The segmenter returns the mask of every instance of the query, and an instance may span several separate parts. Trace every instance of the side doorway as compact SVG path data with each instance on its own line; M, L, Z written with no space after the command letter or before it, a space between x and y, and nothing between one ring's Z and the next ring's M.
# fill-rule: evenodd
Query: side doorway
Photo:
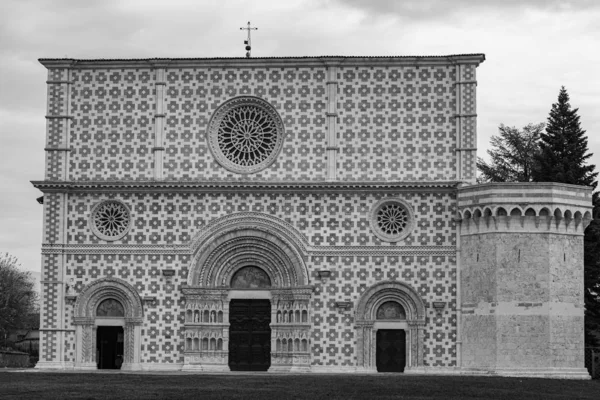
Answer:
M98 369L120 369L123 362L124 346L124 331L122 326L98 326L97 329L96 347L97 355L97 365Z

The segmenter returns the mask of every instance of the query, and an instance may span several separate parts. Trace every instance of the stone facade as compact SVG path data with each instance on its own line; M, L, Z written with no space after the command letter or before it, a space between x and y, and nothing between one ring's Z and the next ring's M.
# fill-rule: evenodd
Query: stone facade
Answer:
M591 207L591 189L563 185L475 186L476 132L476 68L485 58L478 54L441 57L91 60L40 59L48 71L46 180L33 182L44 194L44 227L42 259L41 353L38 368L96 368L96 327L106 324L124 327L124 369L171 369L228 371L230 300L235 299L269 299L271 306L270 371L376 371L376 333L380 328L406 331L406 372L466 373L489 372L512 374L551 364L537 375L587 377L583 368L582 237ZM120 301L126 313L123 318L101 319L94 308L108 297ZM379 321L378 311L386 301L400 305L405 316ZM238 287L232 283L243 272L246 286ZM515 200L511 196L531 191L537 194ZM516 249L522 249L522 259L513 260Z

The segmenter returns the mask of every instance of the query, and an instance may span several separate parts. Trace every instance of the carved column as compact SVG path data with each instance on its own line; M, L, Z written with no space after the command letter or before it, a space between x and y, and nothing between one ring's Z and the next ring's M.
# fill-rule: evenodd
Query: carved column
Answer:
M357 337L357 347L356 351L357 357L357 370L364 372L376 372L375 363L374 359L372 359L373 355L372 349L373 337L373 331L374 321L357 321L355 326Z
M73 322L76 327L75 360L75 368L82 369L97 369L96 356L96 333L97 331L92 320L85 318L78 318Z
M142 323L141 319L135 318L127 318L124 328L124 361L121 368L123 370L141 370L140 359L141 333L141 325Z
M425 321L417 320L411 320L407 321L409 328L408 339L410 350L410 361L406 367L410 370L421 369L424 367L424 351L423 347L424 337Z

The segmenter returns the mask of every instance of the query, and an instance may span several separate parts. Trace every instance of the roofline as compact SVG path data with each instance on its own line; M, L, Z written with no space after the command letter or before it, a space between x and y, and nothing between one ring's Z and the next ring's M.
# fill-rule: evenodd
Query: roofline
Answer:
M125 68L186 67L209 67L213 66L230 67L255 67L266 66L270 67L301 66L325 66L330 65L367 66L429 66L455 64L473 64L477 66L485 60L485 55L481 53L466 54L431 56L380 56L376 57L358 56L330 56L308 57L264 57L242 58L238 57L230 58L157 58L135 59L78 59L64 58L60 59L46 58L40 58L38 61L47 68Z

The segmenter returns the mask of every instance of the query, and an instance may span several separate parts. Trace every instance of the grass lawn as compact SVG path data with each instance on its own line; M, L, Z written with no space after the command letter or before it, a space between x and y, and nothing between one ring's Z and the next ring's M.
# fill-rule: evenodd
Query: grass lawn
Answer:
M358 375L273 375L265 373L217 375L180 374L86 373L20 372L4 370L0 372L0 399L175 399L374 399L428 399L432 398L453 399L600 399L600 381L583 381L482 377L419 376L396 374Z

